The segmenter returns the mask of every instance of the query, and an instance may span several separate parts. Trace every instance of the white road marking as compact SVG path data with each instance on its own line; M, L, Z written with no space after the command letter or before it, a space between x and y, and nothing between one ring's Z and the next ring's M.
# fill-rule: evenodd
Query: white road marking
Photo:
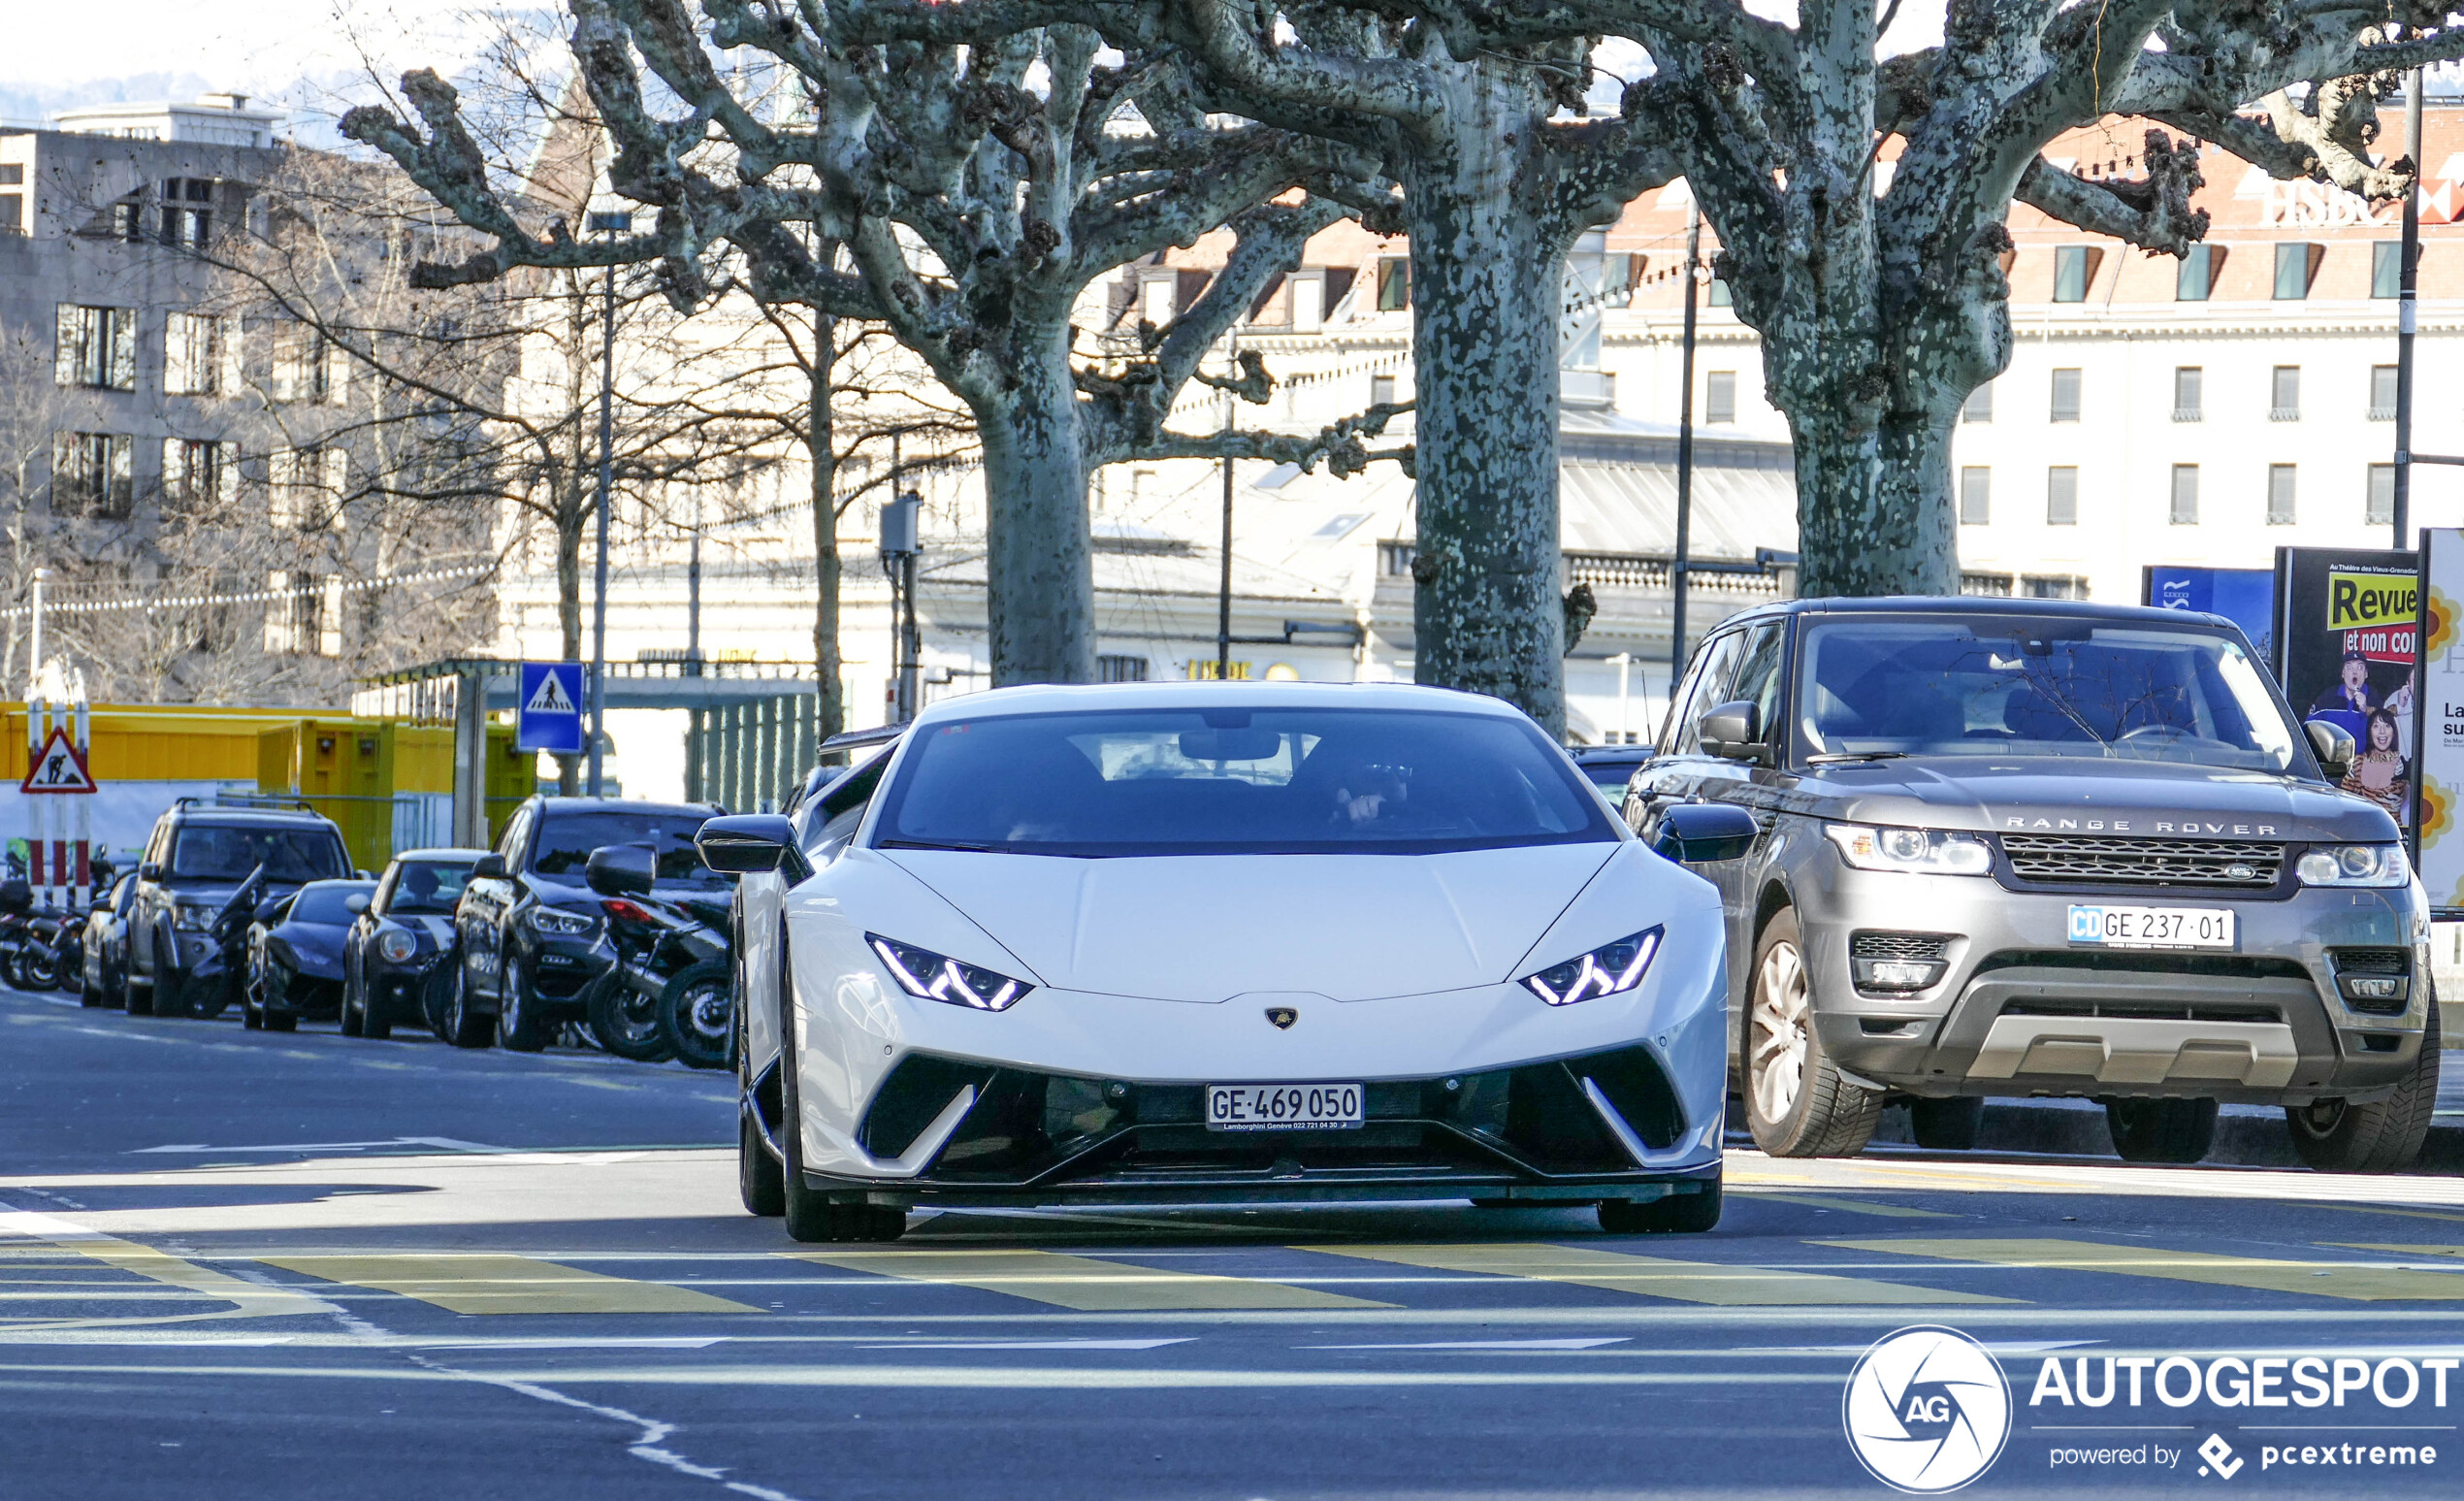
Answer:
M1311 1350L1585 1350L1628 1342L1632 1337L1615 1337L1512 1340L1304 1345L1293 1348Z
M1099 1339L1030 1341L923 1341L857 1345L860 1349L900 1350L1105 1350L1143 1351L1195 1341L1195 1336L1186 1337L1147 1339Z

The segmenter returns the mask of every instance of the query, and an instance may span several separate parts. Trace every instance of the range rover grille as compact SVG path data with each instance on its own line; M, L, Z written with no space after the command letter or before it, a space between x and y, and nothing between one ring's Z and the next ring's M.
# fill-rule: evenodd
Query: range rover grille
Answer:
M2022 881L2053 885L2187 885L2255 890L2275 887L2284 856L2284 846L2276 843L2203 839L2140 839L2094 836L2083 837L2006 833L2000 839L2014 876Z

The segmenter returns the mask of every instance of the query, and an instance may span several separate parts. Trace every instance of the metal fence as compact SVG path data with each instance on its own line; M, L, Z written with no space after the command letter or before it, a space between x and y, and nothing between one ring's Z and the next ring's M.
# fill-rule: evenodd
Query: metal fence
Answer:
M687 742L686 799L718 802L733 812L775 811L818 761L821 740L820 699L815 693L799 693L694 709Z

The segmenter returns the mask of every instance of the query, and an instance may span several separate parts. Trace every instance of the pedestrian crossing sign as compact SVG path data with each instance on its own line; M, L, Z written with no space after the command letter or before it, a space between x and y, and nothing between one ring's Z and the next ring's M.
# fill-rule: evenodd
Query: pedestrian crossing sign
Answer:
M24 794L94 794L97 788L84 759L61 728L54 728L34 760L20 789Z
M578 754L585 748L580 706L583 665L576 662L539 663L528 662L521 664L517 722L517 749L528 752L544 751L560 754Z

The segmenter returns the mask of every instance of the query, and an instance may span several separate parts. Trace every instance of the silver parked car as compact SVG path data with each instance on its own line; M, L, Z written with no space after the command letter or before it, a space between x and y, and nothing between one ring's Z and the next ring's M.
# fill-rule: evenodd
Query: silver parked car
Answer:
M2303 1159L2321 1170L2386 1171L2410 1166L2427 1133L2438 1081L2438 1016L2428 969L2428 905L2386 811L2337 790L2354 751L2341 728L2299 724L2235 626L2212 615L2030 600L1887 599L1791 602L1736 615L1708 636L1691 661L1654 756L1635 770L1622 806L1630 825L1656 838L1671 808L1698 802L1742 807L1761 827L1749 855L1697 866L1723 889L1730 935L1733 1083L1756 1142L1778 1156L1850 1155L1863 1150L1886 1102L1908 1100L1921 1144L1972 1146L1983 1098L2080 1095L2103 1101L2117 1151L2128 1160L2191 1161L2207 1153L2219 1100L2282 1105Z

